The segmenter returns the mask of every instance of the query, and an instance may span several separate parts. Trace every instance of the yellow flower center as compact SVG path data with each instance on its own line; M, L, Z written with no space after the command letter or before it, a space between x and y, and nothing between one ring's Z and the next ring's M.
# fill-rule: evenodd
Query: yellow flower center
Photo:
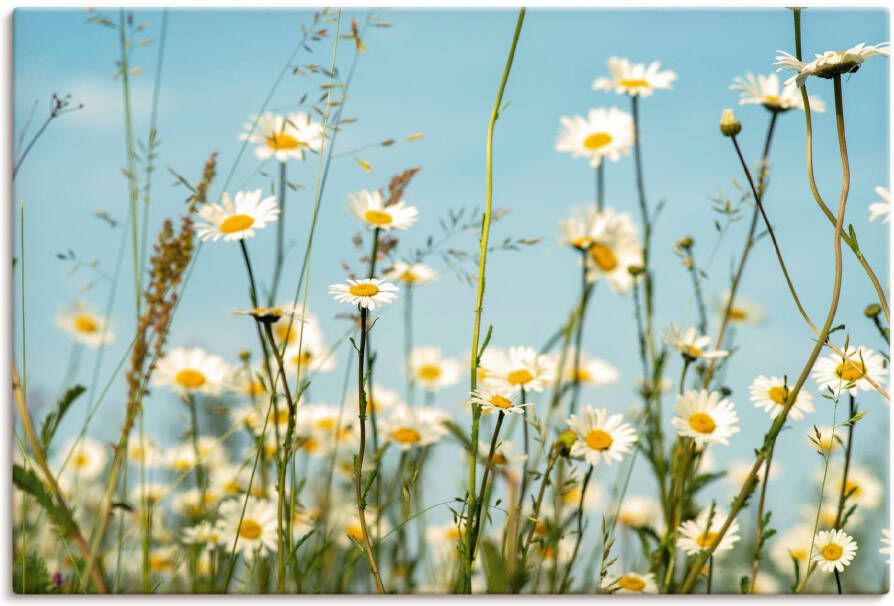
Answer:
M363 538L363 534L361 526L358 524L354 524L347 527L345 532L350 536L362 542Z
M171 558L163 555L155 554L151 554L149 563L151 571L157 573L168 573L174 571L174 563Z
M769 398L775 403L779 405L784 405L786 398L786 389L781 386L775 386L771 387L768 393Z
M847 480L845 487L845 494L851 497L858 497L861 495L862 491L859 485L855 481Z
M705 548L709 547L715 540L718 533L709 531L700 535L696 538L696 542L700 547Z
M74 457L74 464L77 469L82 469L88 466L90 462L90 457L82 452L78 452Z
M247 383L245 387L246 395L252 396L256 396L260 395L264 393L264 386L262 382L258 380L252 380Z
M266 138L266 144L272 149L276 151L285 150L297 149L304 146L305 144L290 134L283 133L275 133Z
M705 413L695 413L689 417L689 424L692 429L699 433L708 434L712 433L716 428L716 424L712 417Z
M580 488L575 488L562 493L562 499L563 503L567 505L577 505L580 500L582 492Z
M276 338L282 342L286 342L291 344L298 335L298 333L295 326L289 327L288 322L274 327Z
M836 375L842 379L849 382L855 381L861 379L865 373L864 365L860 361L845 360L842 364L838 365L835 371Z
M511 408L512 404L511 400L503 396L498 394L494 394L490 399L490 404L498 408L503 409L507 409Z
M251 540L256 539L261 535L262 527L257 521L250 519L244 519L240 525L239 532L240 537Z
M701 349L693 345L688 345L683 345L683 352L692 358L696 358L700 357L703 353Z
M417 374L419 378L425 381L435 381L441 376L442 370L437 364L425 364L418 367Z
M304 450L309 453L313 453L319 450L321 445L317 439L309 437L302 442L301 447Z
M733 307L729 313L729 320L736 322L743 322L747 321L749 317L748 313L744 309L740 308Z
M296 355L292 357L292 363L297 366L303 366L309 364L313 359L313 354L308 351L302 351L301 353Z
M457 527L453 526L446 531L445 536L448 540L457 540L459 537L459 531Z
M611 143L613 139L612 135L606 132L595 132L586 137L583 142L584 148L590 151L597 151Z
M372 283L361 283L350 286L349 290L350 294L357 297L372 297L379 293L379 287Z
M393 220L392 214L382 210L371 210L366 211L364 215L365 220L373 225L382 226L391 224Z
M397 441L404 444L413 444L418 443L421 439L420 433L414 429L409 427L401 427L392 432L392 438Z
M329 430L333 429L336 425L336 420L330 417L322 418L316 421L316 427L321 430Z
M764 102L770 104L778 104L780 101L780 97L776 95L766 95L764 98Z
M401 280L408 283L412 283L416 282L419 278L416 273L411 270L406 270L400 277Z
M641 591L645 586L645 582L639 578L633 576L625 575L620 577L617 582L619 586L628 591Z
M570 245L581 250L587 250L592 244L592 238L586 235L582 235L574 238L570 241Z
M255 220L253 217L245 214L233 214L225 219L220 225L219 229L221 233L228 234L239 232L249 229L254 224Z
M592 449L601 451L609 448L613 444L613 439L609 433L599 429L595 429L590 431L589 431L585 437L586 444Z
M239 494L241 491L241 487L238 481L234 480L228 480L223 486L224 492L231 495Z
M618 259L612 250L607 246L600 244L594 244L590 247L589 252L590 256L600 269L607 272L612 271L618 267Z
M496 452L491 459L491 462L495 465L504 465L509 462L505 455L504 456L502 453Z
M579 382L585 383L594 380L592 375L586 368L580 367L574 374L574 378Z
M649 87L649 82L644 79L624 79L619 81L619 84L623 87L628 88L645 87Z
M534 530L536 534L541 535L545 535L548 531L548 525L546 521L540 521L536 522Z
M824 546L821 550L821 554L823 558L829 561L834 561L839 559L843 553L843 549L839 544L831 543Z
M99 330L99 325L95 318L86 314L79 314L74 319L74 327L79 333L93 334Z
M528 369L518 369L508 373L507 380L511 385L523 385L531 381L535 377Z
M806 550L802 549L790 549L789 552L792 557L796 559L800 562L801 561L806 560L807 556Z
M195 369L187 368L177 372L174 378L177 383L188 389L196 389L204 385L207 379L203 373Z

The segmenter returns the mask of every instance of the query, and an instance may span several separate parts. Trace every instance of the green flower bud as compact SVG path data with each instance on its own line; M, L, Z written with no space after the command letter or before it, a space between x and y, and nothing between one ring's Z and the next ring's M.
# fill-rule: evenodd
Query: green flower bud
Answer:
M727 108L723 110L720 125L721 132L724 136L731 137L737 135L741 131L742 127L741 123L736 118L732 109Z

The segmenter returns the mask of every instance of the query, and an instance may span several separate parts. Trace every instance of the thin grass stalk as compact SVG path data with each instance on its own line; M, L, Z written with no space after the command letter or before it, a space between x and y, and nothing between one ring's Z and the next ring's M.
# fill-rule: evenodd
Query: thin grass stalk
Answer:
M572 569L576 561L583 538L583 510L588 486L594 470L594 465L589 465L581 486L581 494L575 514L577 534L571 557L563 575L559 588L560 593L566 591Z

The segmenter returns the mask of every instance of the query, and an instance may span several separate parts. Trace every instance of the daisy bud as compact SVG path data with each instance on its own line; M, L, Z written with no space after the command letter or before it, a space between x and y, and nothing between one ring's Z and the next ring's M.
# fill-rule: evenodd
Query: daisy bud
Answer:
M640 275L644 272L644 268L640 266L629 266L628 269L629 274L635 277Z
M869 318L873 318L878 316L881 312L881 308L879 304L874 303L867 306L864 311L864 315Z
M569 429L560 433L554 445L554 448L558 448L563 456L568 456L570 449L577 440L577 435L573 430Z
M742 127L741 123L736 118L732 109L727 108L723 110L720 125L721 132L724 136L731 137L737 135L741 131Z
M679 240L676 244L677 247L682 250L687 250L691 248L694 243L694 239L690 236L685 236Z
M244 362L248 361L249 360L251 356L251 352L247 350L244 350L239 352L239 359Z

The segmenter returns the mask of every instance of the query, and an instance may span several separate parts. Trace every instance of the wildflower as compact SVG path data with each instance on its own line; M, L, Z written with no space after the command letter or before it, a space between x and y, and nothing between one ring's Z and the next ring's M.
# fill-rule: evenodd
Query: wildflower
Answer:
M890 535L890 528L885 528L880 531L882 535L881 540L883 547L879 548L879 553L888 556L886 559L886 564L890 564L890 554L891 550Z
M891 216L891 203L889 190L883 187L879 186L875 188L876 194L882 199L869 205L870 216L868 220L873 221L881 217L884 223L889 223Z
M852 561L858 548L857 543L842 530L831 530L818 532L814 541L815 552L812 559L821 571L828 573L833 571L842 572Z
M541 558L541 564L548 569L554 569L565 566L569 563L574 552L575 538L570 535L564 535L558 542L557 549L552 546L551 542L547 541L540 541L535 552Z
M583 493L583 485L581 481L568 480L563 487L559 496L563 505L571 510L576 509L580 504L581 497ZM599 486L591 481L584 496L583 507L584 511L594 511L598 506L602 497L602 492Z
M607 109L599 108L590 110L586 118L579 116L559 118L562 128L555 147L558 152L571 153L573 158L584 157L589 158L591 166L598 167L604 158L616 163L624 153L628 155L634 140L632 115L615 108Z
M297 341L284 350L283 357L287 370L295 374L300 368L312 372L326 372L335 368L336 361L330 350L325 347L318 332L310 331L301 339L300 346Z
M505 473L515 475L512 469L507 469L520 465L527 459L527 455L523 452L516 452L518 449L514 442L506 440L501 440L495 448L493 456L488 459L490 452L490 445L485 442L479 442L479 450L478 459L480 463L485 465L489 463L494 466L501 469Z
M775 418L781 411L790 393L784 379L775 376L767 377L763 375L758 375L751 384L749 388L750 398L757 408L761 408L769 414L771 418ZM802 388L798 394L789 412L789 419L799 420L807 413L812 413L814 409L811 394Z
M801 88L809 76L814 76L829 79L842 74L856 72L865 60L875 56L889 56L890 52L888 41L875 45L868 45L861 43L844 51L827 51L822 54L816 54L814 61L804 62L783 51L776 51L780 53L776 58L777 71L788 69L795 71L795 75L786 80L786 84L794 83Z
M174 391L182 396L195 393L200 393L208 395L217 395L222 392L232 372L228 365L221 357L210 354L200 348L174 348L158 361L153 381L156 386L168 386Z
M296 423L299 435L312 440L317 447L313 449L315 456L334 452L337 447L353 448L358 439L352 420L356 418L357 415L343 414L338 407L316 404L303 404L298 410Z
M366 391L367 412L370 413L374 411L378 413L386 411L396 407L405 406L402 402L400 396L396 391L386 388L379 384L373 383ZM351 410L357 410L359 405L358 399L358 395L354 392Z
M763 321L766 315L765 310L757 303L737 295L729 312L728 320L733 323L740 324L757 324ZM721 302L718 306L718 310L722 314L726 313L727 308L730 296L730 291L726 291L723 295Z
M394 281L400 281L409 284L424 284L432 282L436 279L436 272L430 267L421 263L415 263L411 264L400 261L396 261L393 266L384 272L383 279Z
M734 406L729 400L721 399L721 394L717 392L699 391L691 390L678 396L674 411L676 415L672 420L673 426L677 428L677 433L682 436L691 438L700 446L711 444L729 444L728 438L739 431L737 424L739 420Z
M711 350L705 348L711 343L711 337L707 335L699 336L694 326L681 333L676 325L672 324L663 331L663 338L666 344L677 350L685 357L691 359L708 359L724 357L730 354L724 350Z
M809 441L815 450L821 454L828 455L835 449L841 446L840 437L837 433L837 430L830 426L815 426L806 433Z
M624 526L637 529L651 527L657 518L660 511L660 504L655 500L648 497L636 495L628 495L622 501L619 508L618 519L618 523Z
M381 421L380 434L390 441L400 450L405 451L415 447L426 446L437 442L448 432L444 425L445 417L442 412L429 408L412 408L400 406L390 410L388 416Z
M815 364L812 375L817 382L819 391L831 390L837 397L843 390L854 396L860 391L873 390L872 385L865 379L870 376L877 383L882 384L887 371L884 358L871 349L861 346L857 347L849 346L844 351L844 358L836 353L819 359Z
M66 469L80 480L91 480L99 476L104 469L107 461L106 448L98 441L88 436L71 440L60 452L65 453L60 457L59 464L67 460Z
M608 466L614 461L622 460L622 455L631 453L633 444L637 442L637 435L635 429L630 425L623 422L623 416L619 414L609 416L605 409L595 409L591 406L586 406L582 409L580 418L576 415L572 415L567 421L568 426L577 434L578 439L571 448L571 457L585 459L588 464L595 466L603 459Z
M170 492L169 487L165 484L154 482L148 482L136 485L130 490L129 495L130 502L137 505L142 506L144 497L147 505L151 506L157 503L166 497Z
M867 468L852 462L849 468L844 488L844 493L847 499L847 506L856 505L862 510L876 508L882 503L884 492L882 485ZM826 485L827 490L831 489L834 499L837 499L841 491L843 476L843 468L837 465L829 475Z
M443 562L452 558L458 557L457 545L459 539L464 531L463 524L452 521L445 524L429 526L425 528L425 536L426 542L433 550L434 557L437 562Z
M737 491L745 482L750 477L753 466L753 462L749 461L737 460L726 465L727 469L725 478L732 487ZM770 468L769 479L772 481L781 474L781 465L775 460ZM756 479L756 483L764 482L765 467L761 467Z
M523 414L525 406L530 406L530 403L520 404L518 401L518 393L506 385L502 385L491 382L482 382L482 385L470 395L470 403L474 404L479 406L484 414L488 414L496 412L501 412L505 414Z
M720 130L723 135L727 137L732 137L738 134L742 128L741 122L737 120L732 109L727 108L723 110L720 123Z
M244 505L245 510L243 516L243 499L228 500L221 504L219 511L220 518L217 524L217 530L220 536L220 543L228 549L232 548L235 540L237 552L241 552L247 561L252 561L256 556L263 557L269 552L275 552L277 545L277 514L275 504L249 496Z
M127 450L128 452L128 459L131 463L144 466L146 468L154 468L160 466L163 461L163 455L151 437L147 436L142 437L138 436L131 436L128 442Z
M804 109L803 100L797 85L793 82L788 82L780 88L779 78L775 72L767 75L760 74L756 76L749 71L744 77L735 77L731 90L740 92L739 105L756 104L762 105L771 112L783 112L793 109ZM811 111L822 112L826 111L826 104L817 97L810 96L809 100Z
M689 555L694 555L708 548L715 542L726 519L726 513L719 508L715 508L711 517L711 508L704 508L695 519L685 521L679 526L676 546L684 551ZM739 523L734 519L715 549L714 554L732 549L735 544L739 539ZM710 525L707 523L710 515Z
M291 159L303 160L306 150L319 151L322 145L324 132L322 124L313 120L307 113L292 113L287 117L266 112L259 117L253 116L252 121L243 125L247 132L241 133L238 139L261 145L255 148L255 156L262 161L273 157L277 162L284 163Z
M248 315L260 322L266 324L274 324L284 320L291 323L296 326L305 321L299 317L300 314L294 305L288 304L287 305L268 307L257 307L249 309L239 310L233 312L238 315Z
M793 560L796 560L801 571L806 570L809 563L808 559L813 536L813 529L811 524L804 523L795 526L779 534L772 542L769 554L775 565L782 571L788 572L793 569Z
M576 380L595 387L617 383L620 377L620 371L608 362L599 358L592 358L581 351L578 368L574 369L575 351L572 346L566 354L565 378L569 381Z
M358 305L363 308L371 311L376 309L377 305L381 306L392 303L397 297L398 288L394 284L373 278L357 280L349 279L346 284L334 284L329 286L329 294L333 295L336 301Z
M635 278L629 269L642 265L642 247L639 241L637 229L629 213L619 213L611 208L607 208L597 213L589 235L590 241L585 258L588 282L594 282L604 277L614 293L624 293L632 286Z
M94 348L104 344L113 343L115 336L110 321L107 317L99 314L88 305L80 301L75 301L68 310L60 312L55 319L56 324L70 335L76 342Z
M409 206L402 200L387 206L381 192L377 190L375 191L362 190L349 196L350 208L357 218L364 222L371 228L386 230L396 229L401 230L406 230L415 222L418 216L418 211L415 207Z
M440 349L436 347L425 346L414 348L410 354L409 364L415 382L430 391L437 391L455 384L459 381L461 369L459 364L456 360L444 357Z
M172 498L171 508L177 514L189 520L197 520L202 517L219 502L220 496L214 490L206 489L203 500L201 491L195 488L192 488L187 490L176 493Z
M332 524L338 534L338 543L343 546L349 546L363 543L363 535L356 504L349 502L342 502L330 513ZM368 522L368 526L371 526L370 521L377 520L378 531L383 537L391 530L386 516L379 517L375 508L366 507L365 516Z
M607 62L610 73L610 78L602 77L595 80L592 86L594 90L614 91L618 94L625 94L633 97L637 96L644 97L651 96L656 89L670 89L677 76L675 72L668 70L660 71L660 62L656 61L649 64L633 64L627 58L610 57Z
M516 390L523 389L530 392L542 392L554 378L555 368L555 362L552 356L540 354L532 347L510 347L508 353L498 349L488 349L480 362L485 381Z
M255 229L264 229L268 223L277 222L280 212L275 195L263 198L260 188L250 192L238 191L233 199L226 191L221 194L221 204L205 203L195 212L208 223L198 225L196 231L200 239L216 241L222 238L226 241L235 241L255 237Z
M627 594L625 593L642 594L654 594L658 593L654 572L642 574L634 572L627 572L617 576L607 576L603 582L602 589L607 590L614 589L616 593Z
M272 330L278 342L290 345L296 344L300 337L306 342L313 339L323 342L322 333L317 318L311 314L300 315L299 311L289 303L279 307L292 313L282 313L280 318L275 319L272 325Z
M220 532L217 526L208 521L203 521L193 526L187 527L182 530L182 542L187 545L195 545L199 546L204 550L213 551L221 542L221 537Z

